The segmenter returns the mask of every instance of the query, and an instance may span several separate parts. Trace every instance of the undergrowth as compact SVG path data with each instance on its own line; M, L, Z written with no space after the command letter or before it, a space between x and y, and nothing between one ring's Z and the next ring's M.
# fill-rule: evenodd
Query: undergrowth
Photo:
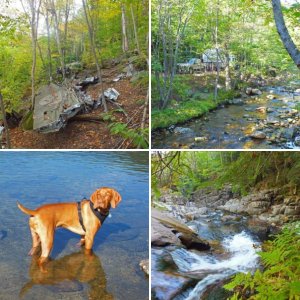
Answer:
M219 91L218 100L214 102L214 97L212 93L205 96L205 99L201 99L197 94L190 100L178 102L176 106L162 110L152 109L152 130L162 128L166 128L172 125L179 124L187 121L193 118L198 117L206 113L215 108L220 104L226 102L226 101L235 97L235 92L231 91L228 92L224 91Z
M259 253L264 269L263 271L258 270L253 274L248 273L246 274L242 273L236 274L232 281L224 286L226 289L234 292L234 294L230 300L246 299L259 300L268 299L285 300L283 299L300 300L300 221L284 226L281 233L272 241L268 241L265 246L265 251Z
M137 148L147 149L149 147L148 140L149 129L147 128L141 129L143 128L135 128L137 129L128 128L127 124L118 122L114 122L108 126L110 130L111 134L120 136L124 139L131 141L132 144Z

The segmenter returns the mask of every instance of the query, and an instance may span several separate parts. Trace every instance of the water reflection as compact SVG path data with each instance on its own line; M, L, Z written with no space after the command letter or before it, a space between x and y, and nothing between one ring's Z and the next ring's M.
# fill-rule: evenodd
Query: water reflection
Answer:
M36 285L47 286L54 292L77 292L83 289L86 284L87 288L88 299L92 300L100 299L109 300L114 299L113 295L107 291L106 286L107 282L105 274L101 264L100 258L94 253L87 253L82 249L80 252L74 253L55 260L50 260L47 264L42 267L39 267L38 262L38 256L34 256L29 267L29 276L30 280L24 285L20 291L20 297L23 297L31 289Z

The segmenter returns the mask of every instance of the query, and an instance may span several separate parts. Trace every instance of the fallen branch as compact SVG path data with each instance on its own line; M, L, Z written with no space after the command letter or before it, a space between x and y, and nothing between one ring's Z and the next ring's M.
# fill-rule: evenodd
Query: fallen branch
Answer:
M102 117L91 116L81 115L77 115L79 116L75 116L69 120L72 121L76 121L89 122L102 123L104 121Z

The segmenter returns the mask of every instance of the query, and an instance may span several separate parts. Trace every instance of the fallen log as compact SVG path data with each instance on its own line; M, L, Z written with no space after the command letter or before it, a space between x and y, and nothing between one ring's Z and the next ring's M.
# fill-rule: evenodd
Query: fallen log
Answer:
M75 116L68 121L76 121L87 122L91 122L100 123L104 121L103 117L91 116L82 115L79 115Z

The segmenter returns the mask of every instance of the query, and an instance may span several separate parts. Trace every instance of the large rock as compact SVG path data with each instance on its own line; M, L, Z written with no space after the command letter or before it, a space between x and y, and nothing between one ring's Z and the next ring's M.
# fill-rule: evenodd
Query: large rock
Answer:
M180 244L185 246L189 249L202 250L209 250L210 247L208 242L198 237L196 233L187 226L176 219L156 210L157 209L152 209L152 223L151 244L155 246L161 246L159 247L167 246L173 244Z
M154 246L162 247L175 244L180 244L180 240L177 237L171 230L171 229L166 227L160 223L157 219L153 218L152 217L151 236L151 244Z
M246 87L246 94L250 96L255 95L261 95L262 93L259 89L255 88L248 87L247 89Z
M199 190L193 193L191 199L195 204L198 207L200 207L215 208L221 205L224 205L228 200L237 196L232 191L232 186L230 185L226 185L228 186L224 186L221 190L217 190L212 188L207 188Z

